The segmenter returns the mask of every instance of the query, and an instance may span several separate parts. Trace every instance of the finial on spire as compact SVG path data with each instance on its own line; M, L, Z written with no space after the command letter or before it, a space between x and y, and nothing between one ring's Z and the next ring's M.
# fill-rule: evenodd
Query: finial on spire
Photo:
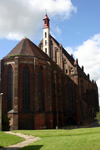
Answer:
M28 37L24 36L24 40L25 39Z
M47 9L45 9L45 13L47 16Z

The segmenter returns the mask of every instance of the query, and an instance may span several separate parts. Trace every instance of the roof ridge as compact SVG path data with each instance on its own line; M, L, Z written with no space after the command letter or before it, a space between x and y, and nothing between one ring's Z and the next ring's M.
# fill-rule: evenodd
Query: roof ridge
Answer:
M40 56L41 57L45 58L41 55L41 54L40 50L41 52L40 48L31 41L28 39L28 44L30 47L32 51L33 54L33 50L32 46L34 46L35 47L37 52Z
M20 54L21 52L23 47L23 43L20 50ZM24 44L24 38L20 41L23 41Z

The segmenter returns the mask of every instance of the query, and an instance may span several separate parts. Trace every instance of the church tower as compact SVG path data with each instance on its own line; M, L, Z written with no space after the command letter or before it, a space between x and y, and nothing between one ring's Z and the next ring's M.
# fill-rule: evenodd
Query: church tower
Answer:
M49 56L50 56L49 43L49 33L50 35L49 21L50 21L47 15L48 14L46 14L43 20L43 51Z

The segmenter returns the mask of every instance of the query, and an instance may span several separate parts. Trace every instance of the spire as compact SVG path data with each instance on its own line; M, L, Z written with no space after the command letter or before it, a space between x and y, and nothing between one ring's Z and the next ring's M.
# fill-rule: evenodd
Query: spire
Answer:
M50 19L48 17L46 12L44 19L43 20L43 30L45 28L49 28L49 23Z

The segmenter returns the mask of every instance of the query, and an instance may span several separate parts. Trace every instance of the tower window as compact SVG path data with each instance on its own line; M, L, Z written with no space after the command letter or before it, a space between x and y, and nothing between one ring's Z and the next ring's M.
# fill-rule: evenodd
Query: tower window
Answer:
M47 45L47 40L45 40L45 45Z
M47 33L45 31L45 38L47 38Z
M45 23L46 25L46 21L45 19Z
M45 53L47 53L47 48L45 48Z

